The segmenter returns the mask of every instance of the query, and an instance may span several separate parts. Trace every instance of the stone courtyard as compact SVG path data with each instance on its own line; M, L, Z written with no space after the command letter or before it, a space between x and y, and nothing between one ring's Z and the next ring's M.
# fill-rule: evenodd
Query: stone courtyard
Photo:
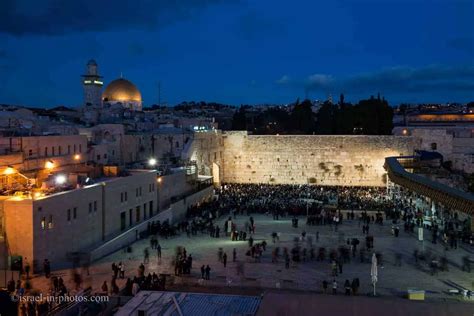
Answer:
M94 292L101 292L100 287L104 281L110 282L112 276L111 263L124 262L126 269L125 276L133 278L137 273L138 266L143 260L144 249L148 247L150 251L150 261L146 266L145 273L152 272L169 274L171 283L167 288L177 288L181 290L206 291L213 287L215 292L228 292L234 290L240 293L254 293L267 289L282 289L302 291L322 292L322 280L332 281L331 266L328 258L323 262L309 259L305 262L291 263L289 269L285 269L284 259L280 256L279 263L271 263L271 254L274 247L286 247L290 250L293 246L295 238L299 237L304 230L307 234L305 239L312 238L316 254L320 246L329 250L345 244L346 238L358 238L361 242L358 249L365 244L365 238L358 220L344 220L336 233L331 225L321 226L307 226L305 217L300 217L298 228L292 227L290 217L274 221L271 216L261 215L254 215L256 230L254 237L255 242L267 241L268 245L259 263L245 254L248 248L248 242L240 241L231 241L229 237L212 238L206 234L188 237L185 233L167 239L159 238L162 249L162 261L157 260L156 252L152 250L148 239L139 240L132 245L132 252L117 251L90 266L89 277L84 273L84 286L92 286ZM426 290L426 299L442 300L449 298L460 298L460 296L450 296L446 291L456 288L474 290L474 274L461 271L462 257L468 255L474 260L473 246L463 245L456 250L445 250L442 244L432 244L430 231L424 230L425 242L418 241L414 234L404 232L402 224L399 237L394 237L391 233L391 223L385 221L383 226L372 224L369 233L374 236L374 249L383 254L383 267L379 267L376 288L377 295L384 297L404 295L409 288ZM359 295L369 295L373 291L370 273L371 266L369 254L367 263L360 263L358 250L356 257L343 266L343 273L334 278L338 281L338 293L343 294L343 286L345 279L360 278ZM449 261L449 271L431 275L428 263L422 262L417 268L413 254L415 248L422 252L429 252L438 257L445 253ZM184 246L193 259L191 275L180 277L174 277L174 268L171 263L177 246ZM208 264L212 267L210 281L200 280L200 266ZM33 286L44 290L48 288L49 281L43 277L34 277ZM217 252L220 247L228 254L228 263L226 269L218 259ZM54 275L62 275L70 289L74 287L68 276L68 271L57 271ZM235 220L238 228L243 226L248 217L239 214ZM402 254L402 267L395 266L395 256L397 252ZM278 232L281 240L274 244L271 237L272 232ZM243 276L236 273L239 262L243 262L244 270ZM234 247L237 251L237 263L232 262L232 253ZM218 222L221 228L227 216L221 216ZM301 248L307 247L305 242L300 242ZM125 280L119 280L118 285L123 286ZM319 231L319 241L314 237Z

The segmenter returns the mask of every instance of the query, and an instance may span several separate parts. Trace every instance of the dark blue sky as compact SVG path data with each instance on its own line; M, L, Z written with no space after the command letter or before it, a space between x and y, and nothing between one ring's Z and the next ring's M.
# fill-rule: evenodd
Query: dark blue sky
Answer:
M307 94L313 99L325 99L330 92L336 99L342 91L350 102L381 92L393 105L402 102L465 102L474 100L474 0L332 0L322 1L234 0L228 1L171 0L167 1L137 0L66 1L58 0L0 0L0 103L31 105L35 106L80 105L82 101L80 78L88 59L95 58L106 83L118 77L121 73L140 88L146 106L157 102L157 83L161 82L163 100L172 105L182 101L213 101L231 104L287 103Z

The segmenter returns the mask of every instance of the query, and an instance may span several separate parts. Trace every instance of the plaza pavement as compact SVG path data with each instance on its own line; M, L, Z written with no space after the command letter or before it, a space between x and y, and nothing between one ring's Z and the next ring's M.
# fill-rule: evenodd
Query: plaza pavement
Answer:
M292 228L290 217L275 221L269 215L253 215L256 227L255 242L266 240L268 244L260 263L245 255L249 243L241 241L231 241L229 237L211 238L206 233L188 238L185 233L168 239L159 238L162 249L162 261L157 260L156 252L152 250L148 239L140 240L132 244L132 253L116 252L94 263L90 268L90 276L83 273L84 287L92 286L94 292L101 292L100 287L105 280L110 284L112 274L111 267L112 262L124 261L126 269L126 277L135 277L139 265L143 260L144 249L148 247L150 251L150 263L146 265L146 274L150 272L174 274L174 267L170 264L177 246L184 246L193 259L193 266L191 276L173 277L171 288L183 290L189 289L196 290L223 292L254 293L260 289L277 289L317 292L322 292L322 280L326 280L331 284L332 278L329 260L318 262L316 260L290 264L290 269L285 269L283 258L277 263L271 263L271 253L275 246L292 248L294 238L300 236L303 231L312 237L316 255L318 247L324 247L328 250L345 243L346 238L358 238L361 242L359 247L365 244L365 239L358 221L343 220L337 232L330 226L307 226L304 217L300 217L298 228ZM467 246L446 252L449 262L449 271L432 276L426 264L422 265L422 269L415 267L413 253L415 249L428 250L438 256L444 254L444 248L441 244L432 245L430 232L425 230L425 242L419 242L414 234L404 233L402 224L399 238L394 237L391 233L391 224L386 221L383 226L372 224L369 233L374 236L374 250L383 254L384 266L378 269L377 295L382 297L401 296L410 288L425 290L427 300L444 300L454 298L445 292L449 289L457 287L473 290L474 274L461 271L462 257L469 254L474 259L473 246ZM372 292L370 272L370 263L360 263L358 251L356 258L343 266L343 273L336 277L339 287L339 291L342 295L344 280L356 278L360 279L359 295L366 295ZM33 287L46 291L50 282L42 276L36 276L32 281ZM200 268L202 264L211 266L211 281L200 280ZM232 249L237 248L237 262L243 262L244 270L243 276L237 276L237 263L232 262ZM217 251L221 246L228 256L227 269L217 259ZM74 287L69 277L69 270L55 271L54 275L62 275L69 289ZM236 221L238 229L242 228L248 216L237 215ZM398 267L393 264L396 251L402 254L402 266ZM273 245L271 238L271 232L280 232L280 241ZM221 216L218 222L221 228L228 216ZM123 286L125 280L118 280L118 286ZM314 236L319 230L319 242ZM303 241L302 248L306 247Z

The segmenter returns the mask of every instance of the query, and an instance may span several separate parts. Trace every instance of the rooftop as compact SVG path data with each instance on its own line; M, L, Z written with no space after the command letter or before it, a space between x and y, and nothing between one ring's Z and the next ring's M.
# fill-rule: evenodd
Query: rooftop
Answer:
M223 316L230 315L255 315L257 311L261 301L260 297L231 295L193 293L171 292L149 291L141 291L118 311L115 315L122 316L137 315L139 311L144 311L146 315L171 315L175 316L184 315L219 315Z

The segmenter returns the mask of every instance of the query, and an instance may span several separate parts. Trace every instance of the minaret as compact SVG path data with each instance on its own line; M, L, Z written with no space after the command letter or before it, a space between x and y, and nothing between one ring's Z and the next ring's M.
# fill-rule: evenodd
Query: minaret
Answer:
M82 76L82 80L84 95L84 107L88 107L99 108L102 106L101 94L101 90L103 85L102 79L103 77L98 74L98 66L94 59L88 61L86 68L86 74Z

